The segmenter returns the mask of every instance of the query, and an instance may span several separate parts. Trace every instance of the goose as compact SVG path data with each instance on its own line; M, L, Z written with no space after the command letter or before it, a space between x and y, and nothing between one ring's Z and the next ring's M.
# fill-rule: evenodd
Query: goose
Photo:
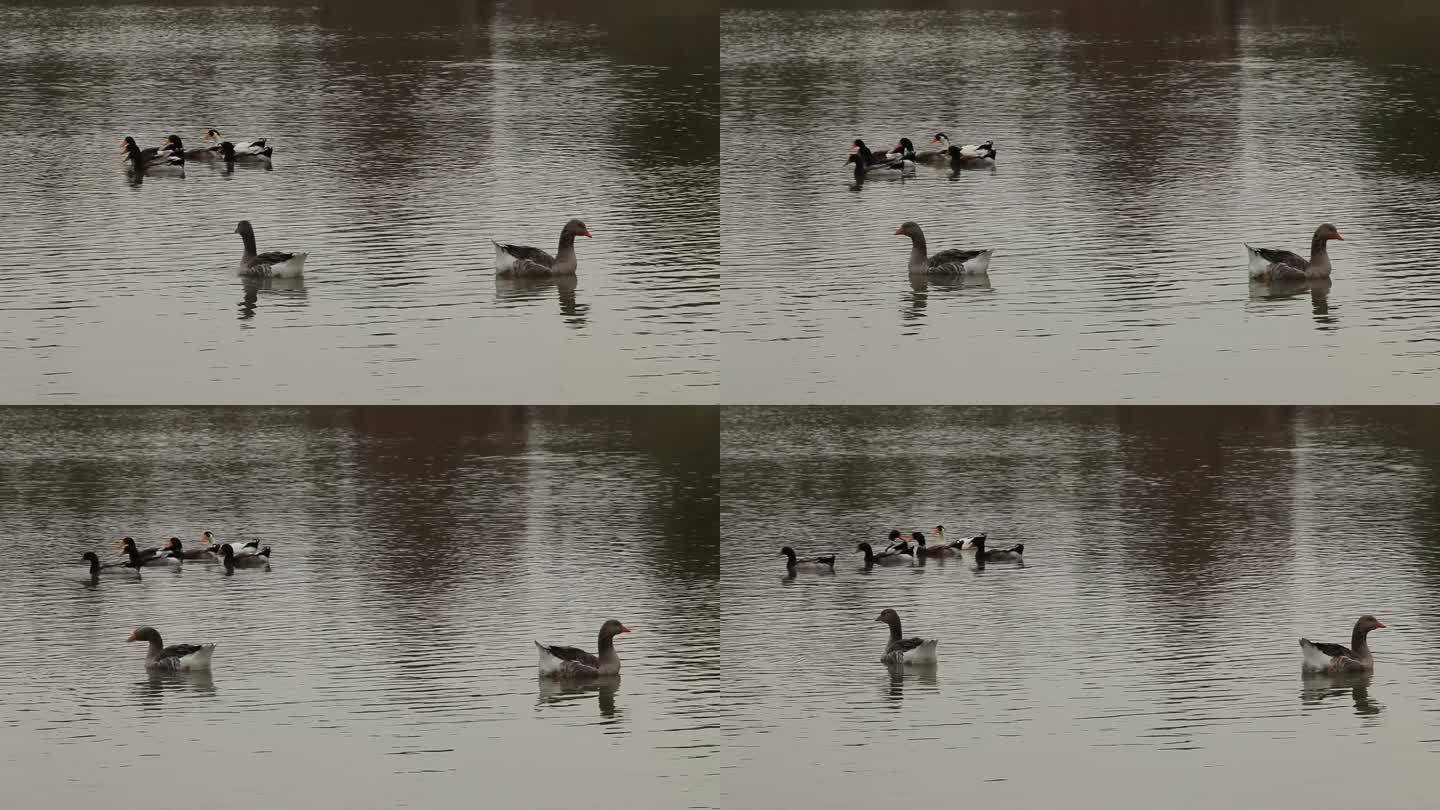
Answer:
M182 644L165 647L160 634L153 627L145 626L132 631L126 642L149 641L145 662L146 669L174 672L178 671L205 670L210 669L212 655L216 644L195 645Z
M179 561L171 559L168 552L158 547L153 547L145 549L139 549L133 538L127 536L119 542L118 547L122 553L127 555L132 563L137 561L142 565L167 565Z
M241 235L244 247L239 275L265 277L292 278L301 276L308 253L289 253L276 251L258 254L253 227L248 220L243 220L238 223L234 232Z
M576 236L592 237L586 226L580 219L571 219L562 227L557 254L553 256L538 248L520 245L501 243L492 240L495 250L496 276L527 276L574 275L578 266L574 245Z
M998 549L986 549L986 540L983 536L975 538L973 546L975 550L976 559L980 561L1010 561L1023 560L1024 543L1015 544L1006 548Z
M1249 257L1249 275L1251 279L1267 282L1276 281L1294 281L1312 279L1329 279L1332 269L1327 250L1327 242L1333 240L1345 241L1333 224L1326 223L1319 226L1312 237L1311 254L1308 260L1290 251L1245 246Z
M273 154L273 147L268 146L266 138L253 141L240 141L232 142L233 150L238 157L261 157L268 158ZM213 141L218 145L224 143L225 139L217 129L210 129L202 136L202 140Z
M936 651L938 639L903 638L901 620L896 611L886 607L874 621L888 624L890 632L889 639L881 659L882 663L912 665L933 665L938 661Z
M975 548L976 542L982 542L986 539L987 535L983 533L974 536L958 539L951 541L947 544L959 549L969 550ZM930 530L930 534L940 537L942 542L945 541L945 527L942 525L937 525Z
M185 159L183 155L163 150L157 147L152 150L141 150L132 138L126 137L124 151L129 172L140 174L151 174L184 173Z
M182 540L177 537L171 537L163 549L169 552L171 557L186 561L207 562L216 562L220 559L217 554L208 548L196 548L188 551L184 549Z
M236 567L253 567L268 566L270 562L271 550L269 546L262 547L256 554L237 555L232 546L227 544L220 546L222 560L228 571Z
M835 555L827 555L804 558L799 558L793 548L789 546L784 546L779 553L787 558L787 570L793 573L798 570L833 570L836 559Z
M952 145L944 132L937 132L930 143L938 144L943 153L952 164L957 160L967 163L974 163L988 160L993 161L998 153L994 146L993 140L987 141L981 144L969 144L957 146Z
M856 183L862 183L868 179L877 179L888 180L903 179L912 175L914 163L894 164L884 164L866 165L860 155L852 154L847 158L846 164L854 164L853 175Z
M92 578L100 576L122 576L133 579L140 579L139 567L132 564L129 560L117 563L101 564L97 555L93 552L86 552L81 556L88 564L88 575Z
M887 549L877 554L873 550L872 546L867 542L860 542L856 548L856 552L863 552L865 556L864 563L867 568L876 565L897 565L910 563L910 551L896 548Z
M987 275L993 249L967 250L949 249L928 256L926 238L920 226L915 221L906 221L896 230L894 235L907 236L913 241L908 264L908 272L917 274L956 275Z
M600 628L598 640L598 654L593 654L574 647L541 644L538 640L534 642L539 654L538 669L540 677L560 679L597 677L619 675L621 663L614 647L614 637L619 634L633 632L618 620L608 619Z
M927 546L925 535L919 531L913 531L912 537L917 547L915 552L916 558L927 557L941 557L960 555L959 542L948 544L938 544L934 546Z
M900 157L918 163L943 164L949 160L949 155L945 149L930 149L917 151L910 139L902 137L886 156L893 157Z
M1374 661L1366 638L1371 631L1387 627L1372 615L1367 614L1360 617L1355 624L1352 632L1351 647L1333 643L1312 642L1304 638L1299 639L1304 669L1335 672L1373 671Z

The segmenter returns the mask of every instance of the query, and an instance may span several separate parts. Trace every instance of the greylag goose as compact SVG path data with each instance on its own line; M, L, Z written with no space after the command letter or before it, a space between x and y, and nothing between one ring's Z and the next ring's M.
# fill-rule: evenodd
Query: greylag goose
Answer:
M273 148L268 145L265 138L253 141L240 141L232 142L232 148L237 157L259 157L268 158L273 154ZM218 147L226 141L218 130L209 129L201 139L216 143Z
M989 562L994 561L1012 561L1023 560L1024 544L1020 543L1005 548L991 549L986 548L986 539L982 536L975 538L973 545L977 560Z
M157 547L140 550L133 539L125 536L119 544L120 551L129 557L129 563L138 566L162 566L176 564L181 561L172 557L169 552Z
M916 274L979 275L987 274L993 250L946 250L928 256L926 238L920 226L915 221L906 221L895 231L895 235L908 236L913 242L908 264L908 271Z
M169 553L171 557L186 561L209 562L217 562L220 558L216 553L208 548L200 548L189 550L185 550L181 539L177 537L171 537L163 549Z
M787 558L787 570L793 573L798 570L833 570L836 559L835 555L828 555L800 558L792 547L784 546L779 553Z
M167 671L209 670L215 644L194 645L182 644L165 647L160 634L152 627L139 627L128 637L127 642L145 641L149 643L145 663L147 669Z
M978 144L969 144L957 146L952 145L944 132L937 132L930 142L938 145L952 165L958 160L967 164L973 164L985 161L993 161L998 153L994 146L993 140Z
M863 552L865 556L864 563L866 567L877 565L895 565L906 564L910 562L911 552L907 549L903 550L897 547L887 549L877 554L868 542L860 542L856 548L856 552Z
M301 276L308 253L291 253L275 251L261 254L257 252L255 233L249 220L243 220L238 223L234 232L241 235L244 247L239 272L241 276L292 278Z
M529 276L574 275L578 266L574 243L576 236L592 237L586 226L580 219L571 219L562 228L557 253L554 257L537 247L500 243L492 240L495 250L496 274L500 276Z
M915 552L916 558L957 556L961 553L958 544L963 541L952 543L938 544L934 546L928 546L924 533L914 530L912 537L917 547Z
M1304 638L1299 639L1304 669L1334 672L1373 670L1374 663L1367 639L1370 632L1387 626L1372 615L1366 614L1358 619L1352 631L1351 647L1347 648L1341 644L1312 642Z
M593 654L574 647L543 644L535 640L539 656L538 667L540 677L561 679L612 676L619 674L621 663L614 647L614 636L632 631L618 620L609 619L600 628L598 640L598 654Z
M889 639L881 660L885 664L932 665L938 661L936 651L938 639L903 638L901 620L894 609L886 608L874 621L886 623L890 629Z
M270 562L271 549L268 545L260 549L255 554L237 555L231 544L220 545L221 559L228 571L236 567L253 567L268 566Z
M961 538L945 543L958 549L970 550L974 548L977 542L983 543L987 536L986 534L982 533L977 535L969 537ZM945 529L944 525L936 525L929 533L938 536L942 542L946 542Z
M102 565L94 552L86 552L81 556L88 564L88 575L92 578L104 575L109 576L124 576L130 578L140 578L139 566L133 565L130 560Z
M1311 254L1308 260L1290 251L1245 246L1249 257L1249 278L1261 281L1295 281L1311 279L1329 279L1332 269L1327 250L1327 242L1333 240L1344 241L1335 226L1327 223L1319 226L1312 237Z

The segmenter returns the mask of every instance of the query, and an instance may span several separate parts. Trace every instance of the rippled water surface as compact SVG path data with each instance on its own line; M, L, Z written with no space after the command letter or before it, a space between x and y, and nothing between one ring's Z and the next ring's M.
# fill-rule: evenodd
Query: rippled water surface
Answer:
M732 10L722 14L722 240L725 401L790 403L1375 402L1435 401L1440 302L1440 233L1433 213L1440 204L1440 63L1431 47L1440 22L1425 4L1365 8L1332 2L1223 2L1147 4L1005 0L985 8L830 11ZM993 168L950 174L922 167L912 181L869 181L856 190L844 162L852 138L886 148L905 135L923 147L937 130L964 144L994 139L1001 155ZM1333 245L1334 277L1331 285L1270 288L1248 284L1243 242L1307 253L1311 233L1328 220L1347 240ZM995 248L988 283L909 280L907 240L893 235L901 221L922 224L934 250Z
M362 0L328 4L8 4L0 19L0 152L12 156L0 178L0 366L6 402L138 403L523 402L713 401L718 378L712 324L718 307L717 88L714 21L601 11L586 4L394 3ZM173 132L194 147L211 126L236 139L267 138L276 150L271 168L242 166L229 176L213 165L192 165L185 176L126 181L116 143L127 134L150 146ZM491 238L555 250L561 225L572 216L585 220L594 238L578 240L579 274L566 283L496 280ZM232 232L240 218L253 221L261 250L309 251L304 281L245 284L235 275L242 243Z
M904 799L918 806L1049 807L1417 807L1431 804L1429 773L1440 757L1440 719L1434 685L1440 676L1440 443L1436 410L1140 409L790 409L725 409L722 445L722 644L731 710L724 720L726 806L869 808ZM1027 563L975 565L971 558L865 572L855 542L939 523L953 535L986 530L993 544L1024 542ZM1373 679L1302 679L1296 637L1346 642L1356 617L1369 610L1389 625L1371 636L1377 662ZM873 619L885 606L899 610L907 634L939 639L939 666L894 676L878 660L887 632ZM786 578L777 550L785 542L807 553L839 553L834 575Z
M712 807L718 744L711 715L717 699L716 411L525 410L45 410L0 410L0 532L11 549L0 593L0 772L7 807L470 807L502 796L529 807ZM147 544L176 534L188 539L208 528L223 538L262 538L274 547L271 570L236 570L190 562L177 571L145 569L140 583L76 581L80 553L90 548L112 555L115 538L127 533ZM616 643L624 667L619 683L574 690L538 682L533 638L594 648L597 628L609 616L633 628ZM147 676L142 645L124 643L129 631L153 623L168 644L216 642L212 675Z

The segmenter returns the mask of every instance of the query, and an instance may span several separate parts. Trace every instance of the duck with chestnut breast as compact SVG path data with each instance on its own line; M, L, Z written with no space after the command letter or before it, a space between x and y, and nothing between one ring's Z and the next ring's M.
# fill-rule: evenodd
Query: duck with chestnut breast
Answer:
M1312 671L1343 672L1361 672L1373 670L1374 662L1368 643L1368 634L1374 630L1385 628L1385 624L1367 613L1358 619L1352 631L1351 646L1347 648L1341 644L1316 642L1301 637L1299 644L1302 652L1303 668Z
M913 243L907 267L908 271L913 274L942 275L987 275L993 249L969 250L949 249L928 256L926 237L920 226L915 221L906 221L895 231L895 235L908 236Z
M922 532L915 530L912 534L912 538L916 545L915 554L917 558L938 558L958 556L961 552L957 544L950 543L942 543L927 547L926 535Z
M968 165L974 165L988 161L994 161L998 153L992 140L979 144L952 145L945 132L937 132L930 143L938 144L943 154L952 165L958 160Z
M538 652L538 669L540 677L560 679L588 678L619 675L621 663L614 646L615 635L631 632L629 628L617 620L609 619L600 628L598 640L598 655L573 647L543 644L538 641L534 642Z
M781 556L787 557L787 570L791 573L802 571L833 570L836 559L835 555L828 555L800 558L792 547L784 546L780 551Z
M242 236L243 252L238 274L242 276L259 277L293 278L302 276L308 253L292 253L276 251L263 253L258 253L253 226L248 220L243 220L238 223L234 232Z
M893 665L897 664L910 665L932 665L938 662L937 652L938 640L915 637L909 638L903 637L901 620L896 611L887 607L874 621L889 625L889 639L881 659L882 663Z
M186 561L203 562L219 562L219 556L208 548L199 548L188 550L184 549L183 542L179 537L171 537L163 549L169 553L171 557Z
M117 576L132 579L140 578L139 566L132 564L130 560L115 563L101 564L97 555L93 552L85 552L81 557L87 564L87 574L92 579L101 576Z
M974 548L977 541L982 542L986 539L987 535L983 533L973 536L948 540L945 534L945 527L942 525L937 525L929 531L931 535L938 536L941 544L952 546L957 549L970 550Z
M1328 242L1333 240L1344 241L1335 226L1327 223L1318 227L1312 236L1311 254L1308 260L1292 252L1277 249L1255 248L1245 245L1249 259L1248 273L1251 279L1262 282L1283 281L1300 281L1312 279L1327 279L1331 277L1332 267L1327 249Z
M1005 548L987 549L985 537L977 537L974 542L975 557L978 561L991 562L1018 561L1023 560L1025 544L1019 543Z
M220 545L221 559L227 570L232 570L236 567L261 567L270 565L271 549L268 545L260 548L256 554L238 555L230 544Z
M232 150L237 157L248 157L269 158L273 152L273 147L269 146L265 138L253 141L232 141ZM211 141L221 147L226 140L217 129L210 129L202 136L202 140Z
M580 219L571 219L562 227L557 254L553 256L538 248L529 246L501 243L492 240L495 250L495 271L497 276L511 277L516 276L550 276L575 275L578 265L574 244L576 236L592 238L587 226Z
M876 565L888 566L909 564L912 559L912 553L908 550L902 550L898 548L887 549L877 554L868 542L859 542L855 551L864 553L864 564L867 568Z
M201 645L185 644L164 646L160 633L152 627L146 626L138 628L128 637L127 642L145 641L149 643L145 663L147 669L172 672L210 669L212 655L216 644L206 644Z
M896 552L904 554L908 554L913 553L913 549L909 544L908 539L898 530L892 529L887 536L888 546L884 549L884 553L892 553Z

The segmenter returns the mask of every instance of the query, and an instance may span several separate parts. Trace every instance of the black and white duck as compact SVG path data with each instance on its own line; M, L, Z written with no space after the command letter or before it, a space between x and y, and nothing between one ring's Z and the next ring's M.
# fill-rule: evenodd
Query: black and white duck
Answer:
M986 540L983 536L974 539L974 546L976 560L987 562L1022 561L1025 547L1023 543L1015 544L1004 548L988 549L986 545Z
M140 578L139 566L132 564L131 560L113 563L101 564L97 555L93 552L85 552L81 557L87 564L87 577L92 578L103 576L115 576L133 579Z
M937 525L930 530L930 535L939 537L939 543L949 545L959 549L969 550L974 548L977 541L984 541L988 535L983 533L969 537L959 538L952 540L948 539L943 525Z
M152 566L157 567L178 564L180 560L172 557L168 551L158 547L139 549L132 537L124 537L119 545L120 551L129 558L129 563L139 566Z
M992 140L979 144L952 145L945 132L937 132L930 143L938 144L942 152L953 167L956 161L972 166L996 159L998 153Z
M270 562L271 550L270 546L265 546L253 554L237 554L231 544L225 544L220 546L221 561L229 571L236 567L259 567L268 566Z
M218 554L210 549L205 547L188 550L184 548L183 541L177 537L171 537L164 548L172 557L185 561L204 562L217 562L221 559Z
M799 571L833 570L836 559L835 554L800 558L791 546L784 546L779 553L787 558L787 570L792 573Z
M273 154L273 147L269 146L265 138L253 141L231 141L233 151L236 157L245 157L268 158ZM215 143L219 149L226 140L217 129L210 129L201 137L205 140Z
M571 219L562 228L557 252L554 256L536 247L503 243L492 241L495 251L495 273L500 276L555 276L575 274L578 264L574 243L577 236L592 238L587 226L580 219Z
M573 647L543 644L538 641L534 642L539 654L538 669L540 677L560 679L587 678L619 675L621 663L614 646L614 636L632 631L618 620L609 619L600 628L598 639L598 655Z
M859 542L855 551L864 553L864 563L866 567L877 565L899 565L908 564L912 561L913 553L907 548L892 547L876 554L869 542Z

